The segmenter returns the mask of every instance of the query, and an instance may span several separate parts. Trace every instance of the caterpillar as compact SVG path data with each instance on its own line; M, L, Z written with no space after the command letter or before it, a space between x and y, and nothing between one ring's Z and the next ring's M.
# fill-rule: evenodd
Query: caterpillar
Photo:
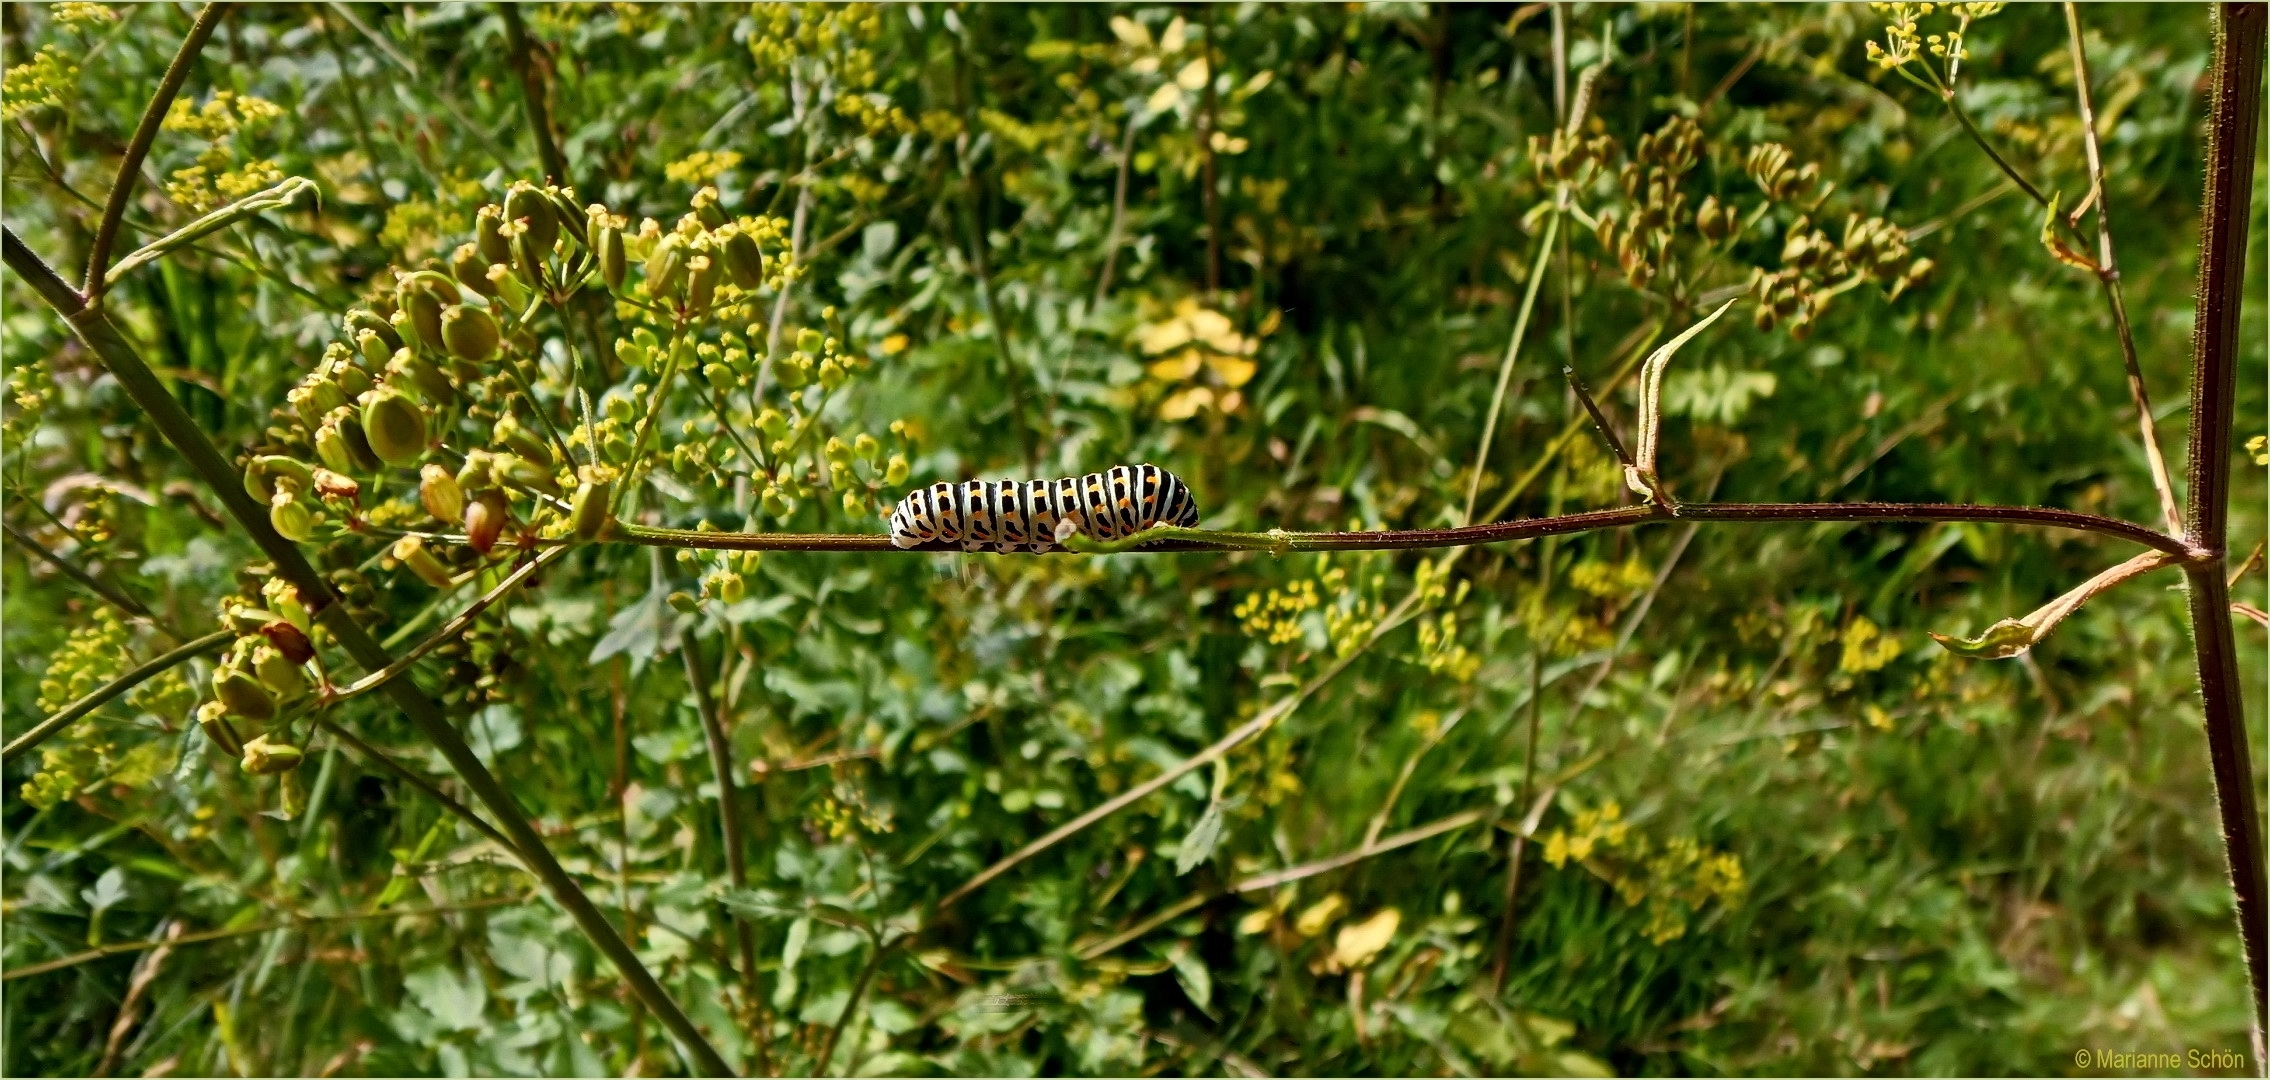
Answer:
M1111 541L1159 524L1195 528L1200 514L1188 486L1177 476L1152 464L1117 466L1103 472L1051 480L941 482L911 492L895 505L889 519L892 544L903 550L934 542L959 542L964 550L974 552L989 546L1004 554L1026 545L1035 554L1057 549L1059 523L1068 523L1095 540Z

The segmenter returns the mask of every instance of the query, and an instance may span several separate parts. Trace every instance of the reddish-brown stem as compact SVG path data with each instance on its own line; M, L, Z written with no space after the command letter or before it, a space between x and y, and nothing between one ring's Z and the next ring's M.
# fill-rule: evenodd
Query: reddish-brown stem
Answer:
M2264 65L2265 7L2261 4L2217 4L2213 64L2213 93L2207 118L2206 184L2202 209L2196 320L2194 324L2189 453L2189 492L2184 538L2200 555L2185 566L2208 742L2241 933L2254 997L2258 1048L2262 1018L2270 1003L2265 942L2265 876L2256 783L2243 713L2243 691L2225 575L2227 520L2241 307Z

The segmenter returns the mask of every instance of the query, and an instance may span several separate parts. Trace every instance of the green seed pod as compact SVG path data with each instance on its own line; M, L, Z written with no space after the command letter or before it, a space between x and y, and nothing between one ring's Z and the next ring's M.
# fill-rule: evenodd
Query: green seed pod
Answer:
M539 189L524 180L513 184L508 191L503 207L503 215L506 221L524 221L527 229L526 234L539 258L550 253L559 235L558 211Z
M715 186L705 186L697 191L691 200L691 204L694 215L703 228L716 229L727 224L729 220L719 202L719 192Z
M601 443L601 453L605 460L618 465L625 464L630 460L633 452L630 440L625 436L618 434L610 434Z
M481 206L476 216L476 235L475 246L486 263L493 264L509 263L511 257L511 247L501 231L506 219L501 208L494 204Z
M227 721L228 709L219 701L208 701L197 707L196 720L207 737L232 757L242 755L243 746L233 727Z
M611 220L598 230L597 242L593 245L602 279L610 291L620 293L626 280L627 254L621 226Z
M414 392L418 396L438 406L453 404L457 395L451 378L428 357L405 349L397 352L386 368L389 384L398 389Z
M275 715L275 702L265 687L254 677L232 664L225 664L215 670L211 683L216 699L230 714L256 721L266 721Z
M494 290L493 295L509 309L524 310L530 298L529 290L506 264L498 263L489 266L484 274Z
M846 514L856 517L863 513L867 505L867 492L861 489L853 488L847 488L842 493L841 504Z
M495 456L493 467L497 475L507 481L532 490L555 496L562 494L550 465L530 460L514 454L500 454Z
M721 245L724 267L728 277L734 284L744 289L753 290L761 286L764 279L764 262L760 247L754 237L734 225L726 225L715 234Z
M841 465L848 463L852 453L850 445L838 436L830 436L823 446L822 454L824 459L832 464Z
M357 411L351 407L337 410L327 419L327 425L334 426L344 439L350 462L354 467L351 472L369 474L380 468L382 463L370 444Z
M290 700L308 689L306 676L299 665L292 662L274 647L264 644L252 650L251 661L255 675L264 686L281 699Z
M494 435L517 455L548 470L553 466L555 459L547 443L525 427L514 416L507 414L498 420L494 428Z
M903 454L893 454L887 463L884 474L884 483L891 486L903 484L910 474L910 464Z
M854 452L861 460L872 462L880 455L881 445L871 434L861 433L854 438L852 445Z
M350 362L344 360L329 367L327 374L343 395L339 406L347 405L375 386L374 381L366 371ZM382 365L374 364L376 368Z
M686 306L688 313L697 316L707 312L713 303L716 288L721 281L722 271L714 259L706 254L693 256L687 261L688 275L687 301Z
M658 298L672 298L678 295L686 274L687 250L683 239L673 232L657 241L653 251L645 261L643 269L649 294Z
M524 283L538 289L546 288L545 260L548 249L538 246L535 236L523 231L512 237L514 256L513 268L518 272Z
M439 352L444 348L440 324L442 301L430 290L419 287L413 282L406 281L397 293L398 303L403 313L408 315L412 331L421 351Z
M308 635L288 621L278 617L272 616L259 626L257 632L279 653L292 664L296 665L308 663L316 653Z
M615 394L608 396L603 405L603 411L606 418L617 423L628 424L636 414L637 405L628 394Z
M755 422L758 429L771 439L779 439L785 437L788 427L788 420L779 411L768 408L759 414Z
M809 356L796 352L785 358L774 366L775 377L782 387L792 390L802 388L811 382L812 362Z
M276 495L275 481L278 475L273 466L277 462L288 462L299 467L297 471L288 470L282 475L290 475L304 484L312 481L312 472L303 464L292 459L274 455L262 455L253 457L246 465L243 480L246 494L265 503Z
M372 311L365 309L349 310L343 321L343 328L348 338L353 339L363 330L369 330L378 334L386 341L389 353L403 344L391 325Z
M270 501L269 521L276 532L285 539L297 543L306 542L312 538L314 521L313 516L306 506L290 496L287 488L279 488L275 498Z
M547 186L541 189L541 193L551 205L563 233L576 243L588 247L589 237L587 225L592 207L577 206L575 189L571 186Z
M336 424L325 422L315 433L313 440L317 454L327 468L341 472L358 471L344 436Z
M762 493L761 502L766 512L778 518L784 518L793 511L793 506L781 490L774 486L767 486Z
M721 362L713 362L703 366L702 372L705 379L713 389L723 392L729 392L737 386L739 377L731 367Z
M610 505L612 500L615 477L613 470L587 466L579 470L580 482L572 500L571 517L574 534L581 540L593 540L604 534L611 522Z
M357 331L356 343L363 360L374 368L382 368L400 347L389 347L384 338L370 330Z
M272 742L269 736L262 735L243 744L241 767L246 773L254 775L270 775L288 772L299 767L305 756L301 749L286 743Z
M496 292L495 286L488 280L486 273L489 263L472 243L459 246L452 255L450 263L452 276L466 288L485 296L493 297Z
M843 366L832 357L821 361L818 367L818 380L823 388L831 392L841 386L848 376Z
M422 467L419 494L421 505L436 519L447 524L460 524L464 519L465 499L462 489L447 469L437 464L428 463Z
M797 350L808 353L818 353L822 351L826 338L820 331L812 328L804 328L797 331L796 342Z
M693 614L699 612L699 601L692 595L682 591L674 591L667 596L668 605L675 610L685 614Z
M415 462L425 452L428 435L427 418L424 409L406 395L390 387L373 390L365 396L360 415L361 426L373 452L386 465L405 468Z
M306 384L291 388L286 393L286 400L303 426L311 428L319 424L324 414L328 411L320 401L314 385Z
M633 342L618 339L616 343L616 356L628 366L634 368L644 368L649 364L650 356L647 349Z
M442 335L451 355L476 364L484 364L496 358L502 335L496 322L489 312L481 308L468 306L451 306L442 315Z
M312 619L301 598L297 588L281 578L271 578L262 588L262 593L270 610L305 632L312 632Z
M494 486L493 467L493 454L484 450L475 450L467 452L464 463L456 474L455 480L464 491L477 494Z
M426 546L422 538L413 536L399 538L391 547L389 553L393 559L405 566L429 586L437 589L450 587L453 577L449 570Z
M502 492L491 489L482 492L466 509L465 520L470 546L483 555L490 554L510 519L509 507Z
M706 593L727 605L738 603L746 597L746 583L740 574L727 570L719 570L711 573L704 582Z

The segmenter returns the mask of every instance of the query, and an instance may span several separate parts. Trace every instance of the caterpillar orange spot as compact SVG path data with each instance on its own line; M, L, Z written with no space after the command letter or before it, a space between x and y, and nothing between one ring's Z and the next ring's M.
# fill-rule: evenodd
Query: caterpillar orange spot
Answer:
M1055 550L1075 531L1107 543L1160 524L1194 528L1199 522L1198 508L1187 485L1178 477L1153 465L1117 466L1104 472L1052 480L940 482L911 492L896 504L889 518L893 546L906 549L933 543L959 543L966 552L992 548L1003 554L1024 546L1035 554Z

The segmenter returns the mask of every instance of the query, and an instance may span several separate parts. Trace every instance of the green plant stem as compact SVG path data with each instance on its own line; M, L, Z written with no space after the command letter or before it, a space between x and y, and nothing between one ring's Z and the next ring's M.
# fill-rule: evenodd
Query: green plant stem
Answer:
M394 659L347 611L326 579L311 565L297 547L273 531L265 510L244 491L240 478L99 306L91 306L57 276L9 229L0 229L6 263L67 321L79 338L110 372L271 561L277 575L297 588L305 605L355 661L369 671L384 670ZM440 751L503 827L539 878L597 948L615 964L635 996L670 1028L693 1069L711 1075L729 1075L732 1071L555 859L510 792L484 765L435 703L409 678L387 682L384 692Z
M2197 316L2194 324L2189 447L2189 497L2183 538L2202 555L2185 564L2208 743L2238 918L2255 1004L2255 1043L2260 1048L2264 1012L2270 1009L2270 957L2265 951L2266 890L2257 784L2243 711L2243 689L2225 574L2229 495L2242 304L2264 65L2265 9L2261 4L2224 3L2216 5L2212 94L2207 113L2206 184L2202 203Z
M234 631L224 629L187 642L140 665L58 711L0 749L0 765L11 764L49 738L69 727L73 722L151 678L196 656L213 650L234 639Z
M533 896L521 896L470 902L465 904L421 909L322 915L298 916L290 920L180 935L163 939L118 942L57 959L33 964L0 973L0 981L10 981L69 968L111 956L165 947L171 947L263 934L313 923L425 917L510 906L528 902Z
M730 885L739 890L747 887L746 857L731 748L719 711L708 669L704 666L691 622L679 628L679 648L718 788L719 831ZM760 1002L754 938L749 923L738 915L730 915L739 956L739 974L745 1002L754 1015ZM749 1033L754 1043L761 1071L767 1048L763 1030L753 1030Z
M549 183L566 187L571 183L564 158L553 132L542 78L533 61L530 43L516 3L499 3L498 7L505 29L512 63L518 78L540 164Z
M11 524L0 524L7 538L30 553L36 555L122 612L132 617L145 620L179 642L181 635L169 622L162 621L144 604L124 591L106 584L68 558L49 549L34 538Z
M91 246L83 286L86 305L98 304L106 286L110 255L142 167L169 110L207 41L231 6L217 1L200 9L143 114L121 160Z
M2159 446L2149 394L2143 380L2134 337L2122 290L2109 218L2109 199L2105 185L2105 172L2098 136L2084 38L2076 5L2068 1L2062 5L2069 36L2069 44L2090 183L2090 199L2095 211L2098 246L2097 275L2113 318L2123 358L2127 385L2137 416L2139 432L2166 529L2171 535L2181 533L2182 519L2173 490L2171 476Z
M1544 275L1545 263L1554 249L1554 240L1558 233L1562 214L1557 210L1552 213L1531 261L1526 289L1501 365L1476 455L1462 522L1472 524L1485 469L1499 420Z
M527 862L508 837L460 802L450 796L433 783L330 719L318 715L312 719L315 726L338 739L362 755L433 799L446 810L462 819L501 848Z

